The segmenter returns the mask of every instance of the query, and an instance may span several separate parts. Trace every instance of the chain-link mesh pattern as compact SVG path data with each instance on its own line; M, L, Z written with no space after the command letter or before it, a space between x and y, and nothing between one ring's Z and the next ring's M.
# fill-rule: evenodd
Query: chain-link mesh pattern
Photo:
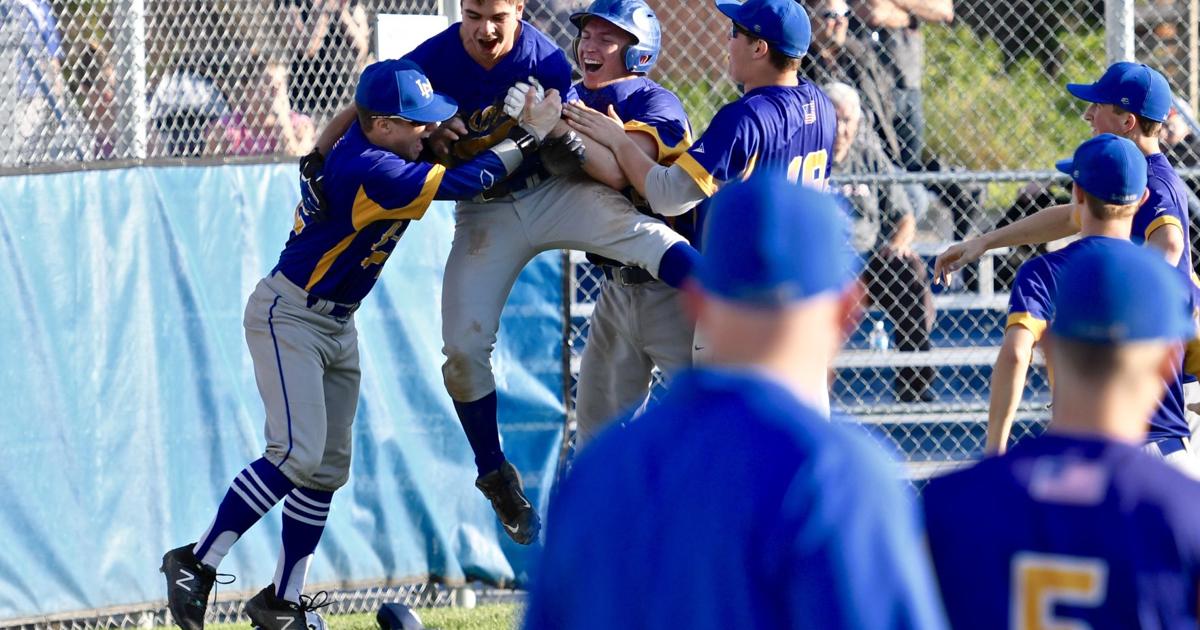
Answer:
M400 603L413 608L443 607L462 604L460 597L463 590L472 590L475 594L474 601L476 605L503 603L521 603L524 599L524 593L518 591L470 587L451 588L441 584L424 583L389 586L367 585L350 589L327 589L330 604L317 611L327 620L334 615L376 612L384 603ZM164 601L153 604L106 610L71 613L49 617L0 621L0 628L31 629L91 630L97 628L138 628L173 627ZM217 599L209 604L207 623L246 623L250 620L242 612L243 604L255 593L218 593ZM319 584L307 589L310 594L323 590Z

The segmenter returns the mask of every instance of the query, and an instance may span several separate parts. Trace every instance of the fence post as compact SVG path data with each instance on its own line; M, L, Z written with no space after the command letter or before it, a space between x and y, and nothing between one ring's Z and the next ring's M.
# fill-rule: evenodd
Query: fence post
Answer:
M442 14L448 17L451 24L461 21L461 9L460 0L440 0L441 10Z
M1134 29L1135 23L1134 0L1105 0L1105 26L1107 59L1110 64L1119 61L1131 61L1135 59L1134 44Z
M119 106L121 138L128 142L126 158L143 159L147 157L147 138L149 122L146 81L146 17L144 0L120 0L116 15L123 15L122 26L118 29L116 71L121 83L119 98L123 101Z

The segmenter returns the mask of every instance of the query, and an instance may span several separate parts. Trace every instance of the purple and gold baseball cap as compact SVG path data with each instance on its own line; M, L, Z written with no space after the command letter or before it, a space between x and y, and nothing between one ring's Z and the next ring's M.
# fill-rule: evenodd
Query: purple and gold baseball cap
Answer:
M811 26L808 15L798 0L747 0L743 2L736 0L717 0L716 7L736 24L761 39L788 57L799 58L805 55L809 47L811 39Z
M435 123L444 121L454 116L458 108L456 103L447 96L434 92L430 82L417 64L407 60L394 59L375 62L365 68L361 74L355 93L355 104L383 115L392 116L419 123Z
M1061 282L1054 300L1055 313L1050 324L1050 331L1058 337L1087 343L1112 344L1159 340L1173 342L1191 340L1196 333L1190 292L1183 275L1165 261L1158 251L1121 239L1105 239L1104 246L1084 249L1069 257L1061 271L1061 278L1071 278L1070 282Z
M1164 122L1170 111L1172 99L1170 87L1165 77L1160 73L1144 64L1129 62L1117 62L1110 66L1099 80L1091 84L1067 84L1066 89L1073 95L1082 100L1093 103L1116 105L1141 117L1158 122Z
M788 181L782 174L756 174L747 180L726 185L712 197L705 222L702 257L695 270L695 277L706 292L724 300L758 308L776 308L842 289L857 278L862 263L849 244L849 223L831 196Z
M1056 169L1071 176L1073 181L1091 195L1107 203L1125 205L1139 201L1146 190L1148 162L1138 146L1128 139L1111 134L1100 134L1080 144L1071 158L1056 162Z

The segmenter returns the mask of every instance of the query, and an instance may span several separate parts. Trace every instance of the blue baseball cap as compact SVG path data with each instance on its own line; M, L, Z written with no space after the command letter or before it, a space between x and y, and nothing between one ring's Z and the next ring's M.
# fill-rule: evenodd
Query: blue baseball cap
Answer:
M1092 103L1117 105L1125 110L1147 119L1163 123L1169 114L1172 99L1170 87L1165 77L1160 73L1144 64L1129 62L1118 62L1111 65L1100 79L1091 84L1069 84L1065 87L1073 96Z
M831 196L790 182L781 174L756 174L746 181L727 184L711 199L705 223L702 256L694 274L706 292L725 300L756 307L773 308L804 300L826 292L841 289L857 277L861 263L849 244L849 224Z
M393 59L375 62L363 69L355 93L355 103L363 108L388 116L394 116L418 123L433 123L445 121L456 114L458 107L454 100L444 95L434 92L430 82L418 65L408 60Z
M1106 239L1104 246L1085 249L1069 257L1062 269L1060 277L1069 280L1061 283L1054 301L1055 312L1049 329L1058 337L1090 343L1109 344L1156 340L1191 340L1196 334L1191 295L1183 276L1155 250L1121 239Z
M1059 171L1070 175L1073 181L1091 195L1107 203L1123 205L1139 202L1147 186L1147 160L1137 145L1128 139L1111 134L1100 134L1080 144L1072 158L1058 161L1055 166Z
M716 7L739 26L768 42L772 47L791 58L799 58L805 55L809 47L811 39L811 26L808 15L797 0L748 0L741 2L734 0L717 0Z

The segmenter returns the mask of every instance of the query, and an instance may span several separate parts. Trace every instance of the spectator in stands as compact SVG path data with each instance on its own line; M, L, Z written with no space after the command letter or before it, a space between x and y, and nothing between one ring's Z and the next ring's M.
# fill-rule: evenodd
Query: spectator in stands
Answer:
M195 157L204 154L206 147L206 134L211 122L226 115L229 110L227 103L211 79L197 71L193 63L186 63L164 75L157 83L151 97L150 112L154 133L149 136L149 152L151 156Z
M895 83L873 47L847 35L850 11L846 0L805 0L804 5L809 14L812 28L812 40L809 54L802 59L800 74L819 85L837 82L848 84L857 90L863 105L863 114L882 141L885 149L894 162L900 151L900 141L892 122L897 116L894 101Z
M894 347L902 352L926 351L932 347L930 338L935 314L928 270L924 260L911 248L916 232L917 218L902 186L893 183L880 185L864 184L848 184L834 187L833 191L854 221L854 245L857 250L869 253L863 280L871 301L886 312L893 324ZM862 116L859 94L845 83L833 83L822 87L833 103L838 117L838 134L835 140L832 178L835 184L840 175L885 174L899 170L888 157L879 138L871 128L860 124ZM896 399L903 402L931 401L936 397L931 387L934 371L931 366L897 368L893 385Z
M94 141L90 153L92 159L112 159L115 155L119 132L117 125L116 93L117 87L116 73L105 48L99 41L91 40L84 45L73 65L69 86L72 92L80 98L84 117L92 133Z
M260 61L254 64L249 76L229 81L230 88L226 91L233 110L211 124L207 134L206 153L224 155L251 155L278 154L298 156L310 151L315 141L315 127L310 117L292 110L288 98L288 69L283 63L272 61Z
M47 0L0 0L0 62L0 102L6 103L6 111L0 114L0 164L21 164L33 162L83 158L80 141L82 128L77 110L67 96L62 74L63 49L55 15Z
M954 17L952 0L856 0L853 8L856 19L853 30L864 43L872 42L879 51L881 60L894 78L894 91L891 99L895 104L895 117L892 122L899 138L900 154L892 157L907 170L924 170L925 126L922 87L924 68L924 43L920 27L921 23L950 23Z
M300 27L296 32L299 37L292 59L289 92L291 107L295 110L321 118L335 112L352 99L352 92L359 73L371 60L370 26L364 5L356 0L275 0L276 6L286 12L292 24Z

